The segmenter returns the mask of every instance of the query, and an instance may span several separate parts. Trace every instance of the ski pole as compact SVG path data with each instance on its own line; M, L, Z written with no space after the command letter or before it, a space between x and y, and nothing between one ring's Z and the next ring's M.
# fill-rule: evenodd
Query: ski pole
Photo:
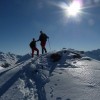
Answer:
M50 50L51 52L51 48L49 38L48 41Z

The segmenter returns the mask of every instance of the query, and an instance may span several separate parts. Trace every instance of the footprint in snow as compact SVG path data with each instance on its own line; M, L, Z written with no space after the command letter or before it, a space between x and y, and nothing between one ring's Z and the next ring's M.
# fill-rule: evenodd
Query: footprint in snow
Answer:
M56 86L57 86L57 84L53 84Z
M62 72L59 72L59 74L62 74Z
M92 88L96 87L94 86L96 85L87 85L87 87Z
M56 100L62 100L62 98L61 97L57 97Z
M67 98L66 100L72 100L68 98Z

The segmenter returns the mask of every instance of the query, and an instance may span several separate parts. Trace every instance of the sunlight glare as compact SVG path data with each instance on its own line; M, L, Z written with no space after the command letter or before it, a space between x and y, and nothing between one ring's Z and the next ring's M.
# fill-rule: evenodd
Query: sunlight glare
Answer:
M68 16L77 16L79 13L81 9L81 3L77 1L75 1L71 3L67 8L67 12Z

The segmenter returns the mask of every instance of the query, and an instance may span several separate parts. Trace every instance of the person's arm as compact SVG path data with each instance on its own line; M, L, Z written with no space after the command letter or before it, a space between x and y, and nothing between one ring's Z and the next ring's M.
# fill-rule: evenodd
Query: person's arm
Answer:
M46 37L49 39L49 36Z
M40 35L38 40L36 41L41 41L41 35Z
M36 42L40 41L38 40L40 39L36 40Z
M46 35L46 36L49 40L49 36Z
M40 35L38 40L36 40L36 42L40 41Z

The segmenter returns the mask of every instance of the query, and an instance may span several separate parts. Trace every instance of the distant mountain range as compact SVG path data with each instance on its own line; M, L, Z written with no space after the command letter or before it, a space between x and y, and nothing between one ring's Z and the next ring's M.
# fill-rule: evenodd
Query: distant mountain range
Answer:
M0 52L0 66L3 67L8 67L15 64L22 56L13 54L9 52L10 53L6 53Z
M98 50L94 50L85 52L85 56L86 55L94 59L99 60L100 60L100 49L96 49Z

